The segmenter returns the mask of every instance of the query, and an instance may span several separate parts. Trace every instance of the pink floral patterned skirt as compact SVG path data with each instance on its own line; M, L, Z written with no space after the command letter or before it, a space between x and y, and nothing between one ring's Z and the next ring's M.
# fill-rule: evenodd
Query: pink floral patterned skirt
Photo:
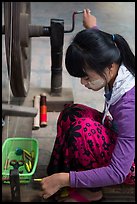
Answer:
M104 125L101 124L103 114L95 109L89 107L81 104L67 105L64 109L60 114L57 123L57 134L54 145L49 164L47 170L48 175L59 172L63 172L76 171L87 170L105 166L109 165L111 159L112 153L116 144L117 134L112 128L112 124L108 115L105 119ZM134 162L125 181L125 183L133 185L135 184L135 164Z

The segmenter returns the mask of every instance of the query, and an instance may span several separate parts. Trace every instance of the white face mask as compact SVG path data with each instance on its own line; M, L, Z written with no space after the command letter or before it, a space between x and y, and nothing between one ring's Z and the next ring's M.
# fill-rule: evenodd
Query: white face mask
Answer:
M88 84L88 88L93 90L96 91L97 91L103 88L104 86L105 88L106 83L104 79L102 78L92 81L89 81Z

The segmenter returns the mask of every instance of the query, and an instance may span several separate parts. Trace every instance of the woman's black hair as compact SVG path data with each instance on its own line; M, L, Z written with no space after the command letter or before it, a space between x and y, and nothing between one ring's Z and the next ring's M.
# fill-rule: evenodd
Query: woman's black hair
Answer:
M102 76L105 68L111 66L112 63L116 63L120 65L121 65L121 63L125 65L128 70L135 76L135 57L129 46L127 42L121 35L117 34L112 35L112 34L107 33L98 29L91 28L89 29L85 29L79 32L73 39L73 40L69 46L66 51L65 62L66 68L68 72L71 76L78 77L83 77L87 75L85 70L89 69L93 70L97 73Z

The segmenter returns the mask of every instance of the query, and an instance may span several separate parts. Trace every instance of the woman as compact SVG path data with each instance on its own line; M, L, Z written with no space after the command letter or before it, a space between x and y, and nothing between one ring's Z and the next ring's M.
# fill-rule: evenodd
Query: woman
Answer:
M57 124L57 135L47 171L49 176L44 178L41 183L44 197L47 198L54 194L63 187L67 186L76 189L87 188L93 190L97 188L124 183L135 185L135 166L134 162L135 154L135 73L135 58L128 44L124 38L117 34L113 35L102 31L97 28L95 16L92 15L88 9L84 9L83 19L83 23L86 29L81 31L76 35L66 51L66 55L65 62L67 71L72 76L81 78L81 84L87 88L96 91L104 88L105 104L104 110L102 113L90 107L80 104L68 105L60 114ZM91 196L90 200L96 200L102 197L100 193L95 199Z

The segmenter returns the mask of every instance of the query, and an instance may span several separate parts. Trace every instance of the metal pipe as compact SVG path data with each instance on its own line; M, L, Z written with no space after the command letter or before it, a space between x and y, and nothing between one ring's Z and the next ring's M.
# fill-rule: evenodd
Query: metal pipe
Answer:
M62 63L63 53L64 35L64 21L61 19L51 19L51 34L50 38L51 46L51 95L61 95L62 89Z
M73 32L75 25L75 16L76 14L80 14L84 12L85 11L75 11L72 16L72 28L69 30L64 30L64 33L68 33Z
M38 25L29 25L29 37L39 37L44 36L47 37L45 36L49 37L50 35L50 27L46 26Z

